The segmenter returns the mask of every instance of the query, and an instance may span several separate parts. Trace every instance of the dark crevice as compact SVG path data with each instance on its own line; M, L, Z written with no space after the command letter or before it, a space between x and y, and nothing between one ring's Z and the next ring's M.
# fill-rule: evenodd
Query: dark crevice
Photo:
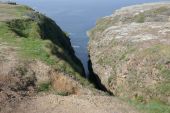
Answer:
M88 78L91 83L93 83L96 89L106 92L111 95L115 95L110 91L102 84L100 79L98 75L94 72L92 67L92 63L90 59L90 54L89 57L88 65L89 73L89 78Z

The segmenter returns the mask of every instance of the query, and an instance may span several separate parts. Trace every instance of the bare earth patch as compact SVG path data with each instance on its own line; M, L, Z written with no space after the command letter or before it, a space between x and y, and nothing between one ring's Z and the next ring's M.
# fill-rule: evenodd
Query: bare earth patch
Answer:
M50 94L51 95L38 96L26 102L21 103L19 107L14 111L10 112L13 113L139 113L134 108L128 105L122 101L116 98L107 96L87 96L89 95L83 96L75 96L77 95L69 96L58 96Z

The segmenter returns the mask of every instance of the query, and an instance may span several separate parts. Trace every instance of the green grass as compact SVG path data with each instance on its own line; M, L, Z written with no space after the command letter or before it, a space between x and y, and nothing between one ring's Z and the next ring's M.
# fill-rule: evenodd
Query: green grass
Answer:
M153 77L154 78L157 78L155 79L156 83L154 85L146 87L143 90L143 95L145 91L145 95L147 94L151 96L152 98L156 98L160 101L167 103L167 99L170 94L170 69L168 67L169 64L165 64L169 61L170 57L170 47L169 45L161 44L156 44L151 47L146 49L138 54L139 57L136 58L140 61L140 59L142 60L144 58L149 58L149 66L146 62L145 66L148 69L156 69L157 73L158 74L146 73L141 73L138 75L142 76L143 74L144 78L146 74L147 75L151 76L154 81ZM136 80L139 80L137 77ZM133 83L132 86L135 86ZM145 72L145 71L146 70L142 71Z
M112 76L111 75L108 79L108 84L109 84L113 81L114 77Z
M10 29L11 30L17 35L21 37L30 38L41 38L40 34L40 30L39 26L37 22L30 19L15 19L17 20L12 20L8 22L7 22Z
M59 72L63 72L79 82L84 86L91 85L81 74L83 74L82 69L83 71L83 67L81 67L80 63L74 54L70 44L69 40L66 36L54 22L48 18L47 18L42 15L36 13L32 15L36 18L34 20L30 18L13 19L13 20L2 22L0 22L0 42L8 44L8 45L16 48L17 49L18 57L20 57L20 59L24 59L26 61L39 60L49 65ZM20 8L16 10L25 10L25 7L20 7ZM26 11L21 11L24 12Z
M46 63L50 65L51 65L55 64L55 60L52 56L52 54L44 49L45 47L44 48L45 43L44 41L37 39L23 39L21 43L20 44L21 49L20 54L23 58L28 59L38 59L45 62Z
M0 23L0 28L1 26L0 33L0 38L1 42L4 42L9 44L15 47L18 47L18 52L19 56L25 59L38 59L45 62L46 63L52 65L55 63L54 58L50 58L52 57L52 54L48 51L47 50L46 48L45 50L45 46L48 42L44 40L40 40L40 38L26 37L28 38L22 37L14 32L13 31L9 26L8 28L8 25L4 23ZM33 26L32 28L34 28Z
M50 91L51 87L51 83L49 82L45 83L42 83L38 85L38 92L45 92Z
M170 69L164 67L163 69L162 67L160 74L161 72L161 74L164 79L164 81L159 84L157 88L158 92L159 92L164 95L170 95Z
M146 12L146 13L155 14L155 15L163 13L168 11L170 9L168 8L163 6L161 7L153 10L147 11Z
M145 15L142 13L134 17L135 21L139 23L144 23L145 21Z
M147 103L143 103L139 101L135 100L131 100L127 101L130 102L128 103L134 106L138 109L144 112L149 113L170 113L170 106L161 102L157 101L151 101Z
M148 14L150 18L155 19L157 18L156 15L162 15L160 14L164 13L164 15L168 15L169 13L169 8L165 7L161 7L156 9L150 10L148 10L133 17L135 18L133 20L136 22L140 23L144 23L146 19L147 16L148 18ZM160 21L162 20L159 20L159 17L158 20Z
M26 6L17 6L17 5L9 9L9 6L5 6L5 8L0 7L0 14L1 12L12 15L17 18L15 19L14 19L6 21L0 21L0 42L6 44L15 48L18 55L19 59L26 61L39 60L47 64L55 70L59 72L62 72L76 80L80 82L82 85L87 86L91 86L91 83L83 77L84 72L83 67L81 63L76 57L74 54L74 52L69 39L67 35L69 34L65 32L64 32L56 25L54 21L47 17L41 14L31 11L33 10Z
M6 21L6 19L13 18L26 18L26 14L28 14L32 12L32 9L26 6L17 5L13 5L11 8L10 5L5 4L1 5L3 4L0 4L0 14L1 12L3 14L2 18L0 17L1 22L2 21ZM2 19L3 18L5 19Z
M71 94L68 92L57 92L56 95L65 96L69 96Z

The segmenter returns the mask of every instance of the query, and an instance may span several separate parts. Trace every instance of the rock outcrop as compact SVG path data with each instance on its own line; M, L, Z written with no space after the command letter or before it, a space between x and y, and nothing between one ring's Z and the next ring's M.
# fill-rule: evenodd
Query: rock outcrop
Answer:
M143 102L146 102L152 100L158 100L167 104L170 104L170 3L152 3L148 4L138 5L127 7L117 10L111 15L103 18L98 21L96 25L92 30L88 32L90 38L89 45L89 52L92 63L93 70L100 79L102 84L115 95L122 97L134 98Z

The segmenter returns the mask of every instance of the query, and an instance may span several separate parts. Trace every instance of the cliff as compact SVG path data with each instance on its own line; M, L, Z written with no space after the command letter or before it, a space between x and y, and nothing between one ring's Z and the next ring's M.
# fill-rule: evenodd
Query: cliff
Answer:
M124 98L133 99L152 107L149 113L153 112L154 113L168 112L169 108L170 100L170 60L169 62L170 54L170 3L152 3L150 4L146 4L138 5L127 7L117 10L111 15L103 18L98 21L96 25L92 30L88 32L90 38L89 45L89 52L92 64L92 67L94 72L104 86L115 95ZM161 105L157 104L158 106L153 109L153 105L149 104L153 102L164 103L163 105L167 106L165 109L161 108L162 104ZM151 107L142 107L147 110Z
M64 95L75 94L86 94L91 93L90 88L94 88L85 78L85 74L83 66L80 61L75 55L74 51L71 45L70 40L67 36L54 21L47 17L41 14L26 6L19 5L13 4L0 4L0 112L5 106L7 111L1 111L6 112L11 109L9 107L13 107L26 97L29 97L35 95L40 92L52 92L56 94Z
M71 45L70 40L63 31L58 27L54 21L47 17L41 14L26 6L18 5L14 3L8 4L0 4L0 113L69 113L111 113L115 112L128 113L139 113L136 109L119 99L107 96L107 93L100 91L96 90L92 84L88 80L84 78L85 76L83 67L80 61L75 55L74 51Z

